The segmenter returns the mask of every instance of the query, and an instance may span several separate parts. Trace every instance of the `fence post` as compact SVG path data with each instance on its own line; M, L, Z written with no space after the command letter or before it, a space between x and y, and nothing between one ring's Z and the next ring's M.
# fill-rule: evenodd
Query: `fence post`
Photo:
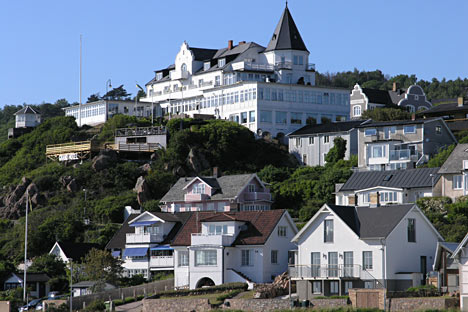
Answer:
M86 309L86 301L83 301L83 309Z
M136 292L134 288L133 291L133 296L136 300Z

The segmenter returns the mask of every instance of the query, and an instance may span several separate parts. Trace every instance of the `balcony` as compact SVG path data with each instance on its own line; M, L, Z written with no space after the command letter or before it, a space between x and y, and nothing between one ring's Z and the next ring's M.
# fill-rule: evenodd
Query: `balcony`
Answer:
M364 277L363 271L360 265L345 265L341 264L334 265L326 264L324 265L297 265L289 267L289 274L291 278L296 279L332 279L351 278L360 279Z
M127 233L126 236L126 242L127 244L138 243L157 243L162 242L164 238L162 234L155 234L147 233L139 234L131 233Z
M184 200L187 202L195 202L209 200L210 198L211 197L207 194L199 194L187 193L186 195L185 193Z
M189 75L190 74L186 71L171 71L170 73L170 77L172 80L183 79L187 79Z
M265 192L249 192L244 194L244 200L247 201L271 201L271 193Z
M308 63L306 66L306 70L309 71L315 71L315 64L311 63Z
M196 233L192 233L191 240L191 244L192 246L197 245L206 245L227 246L231 246L235 239L235 236L232 234L210 234Z
M174 265L174 261L173 256L151 256L150 261L150 266L151 268L166 267L173 267Z
M238 62L233 64L233 70L243 71L247 70L254 71L261 71L270 72L274 71L274 66L269 64L260 64L252 62L248 62L244 61L242 62Z
M390 161L415 160L419 159L419 154L417 151L406 149L402 150L390 150L389 153L389 157Z

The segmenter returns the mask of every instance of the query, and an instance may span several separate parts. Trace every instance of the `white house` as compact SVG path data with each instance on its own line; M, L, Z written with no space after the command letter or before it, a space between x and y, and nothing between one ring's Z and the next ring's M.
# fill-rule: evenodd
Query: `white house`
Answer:
M49 252L49 253L54 255L65 263L69 263L71 258L71 261L76 263L81 262L90 250L94 248L96 249L100 249L99 244L89 243L62 242L56 242Z
M63 108L66 116L73 116L76 120L78 126L87 125L93 126L104 123L113 116L117 114L122 114L130 116L143 117L151 117L152 113L152 109L155 109L151 103L143 102L138 102L127 100L99 100L94 102L84 103L81 105L75 105Z
M150 103L154 103L161 107L163 114L211 115L221 119L228 119L243 125L259 135L283 136L307 124L324 121L349 120L349 91L345 89L315 86L315 65L309 62L309 53L287 6L274 31L266 48L256 43L242 41L235 45L230 39L226 47L218 49L195 48L184 42L175 58L174 64L162 69L155 71L155 77L146 84L147 97L140 100Z
M175 287L188 287L192 289L208 285L216 285L233 282L261 283L270 282L278 275L286 271L290 260L293 256L290 251L296 247L291 242L292 237L297 233L297 228L286 210L270 210L266 211L212 212L194 212L171 244L175 252Z
M131 214L125 221L121 228L107 244L106 249L111 251L112 255L123 260L123 275L129 277L139 274L150 280L152 272L161 271L174 271L173 249L170 244L190 215L189 213L176 213L144 212L140 214Z
M420 198L425 197L440 196L440 188L438 184L440 177L438 173L439 168L419 168L413 169L386 171L366 171L354 172L348 180L343 184L336 184L335 204L347 206L370 206L396 204L414 203Z
M34 127L38 126L41 122L41 115L37 112L30 106L26 106L14 114L15 116L15 127L17 128Z
M468 234L467 234L452 254L452 258L458 261L459 265L459 280L460 302L460 309L463 311L468 311L468 250L467 246L468 240Z
M423 283L427 272L432 266L437 242L444 240L419 208L413 204L372 207L354 207L330 205L325 204L309 221L292 240L298 247L296 264L290 268L291 278L297 282L297 290L300 300L309 299L316 295L333 295L346 294L350 288L368 288L385 287L389 290L402 290Z
M117 288L113 285L108 283L103 283L102 285L98 285L98 282L94 281L82 281L72 285L73 297L75 297L92 294L92 293L96 292L105 291L111 290Z
M346 150L344 159L348 160L351 155L357 154L358 150L357 129L354 128L362 123L361 121L345 121L341 122L327 123L311 125L307 125L289 134L288 133L289 143L289 152L295 156L303 165L316 166L322 166L326 163L325 158L330 149L334 146L334 140L337 136L343 138L346 142Z

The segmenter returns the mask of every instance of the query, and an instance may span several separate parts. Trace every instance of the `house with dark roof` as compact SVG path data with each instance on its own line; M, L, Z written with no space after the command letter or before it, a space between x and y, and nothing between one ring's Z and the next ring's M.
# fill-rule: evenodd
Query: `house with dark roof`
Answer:
M416 204L397 205L374 207L355 207L331 205L325 204L292 239L297 246L296 264L289 269L290 276L296 283L299 300L308 300L317 295L346 295L351 288L386 288L391 291L405 290L409 287L425 284L426 275L432 268L437 242L444 240Z
M301 164L312 166L322 166L326 163L325 156L334 145L334 140L336 137L340 137L346 140L346 150L344 159L348 160L350 156L358 153L357 131L356 126L360 125L363 121L340 121L342 122L325 123L321 124L307 125L293 132L288 135L289 141L289 152L295 156Z
M214 211L223 212L231 211L256 210L267 210L271 209L272 199L269 188L260 180L256 174L244 174L220 176L217 173L217 169L215 169L214 175L209 177L186 177L180 178L160 200L162 212Z
M468 194L468 144L458 144L440 168L438 172L441 176L439 188L441 189L441 195L449 197L454 200L458 197L463 196Z
M351 119L361 119L363 112L367 110L371 110L376 108L391 107L401 107L409 112L413 112L424 111L429 109L433 106L427 99L423 89L418 85L412 85L406 90L397 88L397 84L394 82L392 90L382 90L366 88L361 88L360 84L356 84L351 92L350 99L350 113Z
M437 286L439 290L443 293L451 293L455 292L459 290L459 259L451 257L459 245L459 243L449 242L438 242L434 259L433 271L437 273Z
M468 124L467 120L468 116L468 96L455 98L445 99L432 100L434 106L427 110L422 111L418 115L422 116L425 118L439 117L443 117L446 122L448 126L453 132L465 130L468 130Z
M110 251L114 257L119 258L123 260L123 276L127 277L131 277L138 274L142 275L149 280L152 274L158 271L170 271L174 270L173 248L171 246L172 242L178 234L181 228L190 217L190 213L177 213L149 212L147 211L140 214L132 214L127 218L122 226L108 243L105 248Z
M288 263L294 257L291 251L296 248L291 242L292 237L297 233L297 229L287 210L269 210L267 211L206 212L194 212L183 226L171 244L175 251L175 287L188 287L192 289L210 285L216 285L234 282L246 282L251 286L255 283L271 282L278 275L287 271Z
M96 249L100 249L98 244L90 243L61 242L56 242L49 252L49 253L54 255L65 263L72 261L76 263L81 263L90 250L94 248Z
M28 291L29 296L36 298L40 298L46 296L50 291L50 286L49 282L50 278L47 274L43 273L34 273L26 272L26 283ZM4 290L14 289L16 288L23 287L24 283L24 272L20 272L16 273L11 273L4 282L3 287Z
M376 206L394 204L401 204L414 203L420 198L425 197L440 196L440 184L439 186L440 175L438 174L439 168L419 168L415 169L386 171L360 171L354 172L348 180L343 184L336 184L335 202L337 205L352 206Z
M270 136L282 138L288 133L298 129L310 122L349 120L349 90L341 88L323 87L315 87L315 65L309 62L309 52L289 9L286 5L272 34L267 36L268 41L266 46L253 42L240 41L236 44L231 40L227 40L227 45L217 49L193 47L184 41L175 57L174 64L155 71L155 76L146 85L147 96L140 100L162 108L162 114L176 116L184 115L191 117L202 115L233 121L246 127L259 136Z
M457 142L455 137L443 119L439 117L428 119L419 119L388 121L376 121L368 120L357 127L358 131L358 168L362 170L389 170L413 168L425 163L431 157L442 149Z

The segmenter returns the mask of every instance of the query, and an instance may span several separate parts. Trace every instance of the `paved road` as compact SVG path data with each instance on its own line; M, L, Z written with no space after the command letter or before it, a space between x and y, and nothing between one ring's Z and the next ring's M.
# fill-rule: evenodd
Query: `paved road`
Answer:
M124 311L137 312L141 312L142 310L142 301L136 301L138 302L127 303L129 304L121 305L116 307L116 311Z

